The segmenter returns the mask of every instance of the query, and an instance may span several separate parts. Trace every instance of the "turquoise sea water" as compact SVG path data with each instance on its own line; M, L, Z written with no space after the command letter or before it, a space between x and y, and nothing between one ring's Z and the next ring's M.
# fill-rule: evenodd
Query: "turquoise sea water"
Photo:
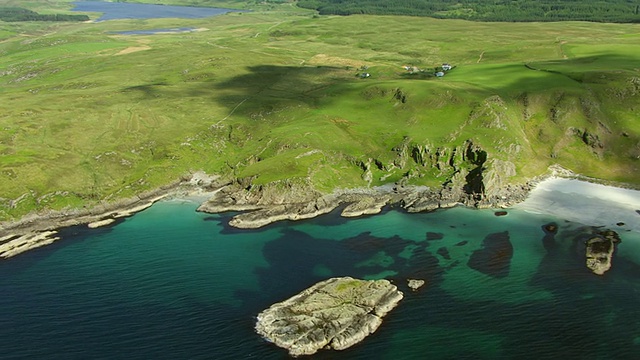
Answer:
M335 213L307 221L275 224L260 230L244 231L225 226L230 216L195 213L196 203L184 200L164 201L109 228L90 230L83 226L63 230L63 240L0 263L0 359L284 359L288 353L261 339L253 330L257 313L326 277L347 275L362 278L389 278L406 294L404 300L386 318L379 330L356 346L341 352L322 351L312 358L329 359L638 359L640 344L640 234L618 227L623 242L618 246L612 269L602 277L591 274L584 265L582 240L593 229L578 223L509 209L507 216L497 217L493 211L458 208L422 214L408 214L392 209L375 216L346 220ZM406 287L406 278L426 279L427 285L416 293ZM542 226L554 221L560 228L555 236L544 233Z

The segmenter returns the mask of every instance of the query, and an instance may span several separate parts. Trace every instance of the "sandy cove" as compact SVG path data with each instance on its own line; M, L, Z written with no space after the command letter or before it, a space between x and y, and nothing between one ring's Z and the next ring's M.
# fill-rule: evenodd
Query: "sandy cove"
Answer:
M602 226L615 228L624 222L625 229L640 232L640 191L624 188L610 186L574 179L553 177L540 182L531 192L527 200L514 206L514 208L536 213L542 213L566 220L581 223L592 226Z

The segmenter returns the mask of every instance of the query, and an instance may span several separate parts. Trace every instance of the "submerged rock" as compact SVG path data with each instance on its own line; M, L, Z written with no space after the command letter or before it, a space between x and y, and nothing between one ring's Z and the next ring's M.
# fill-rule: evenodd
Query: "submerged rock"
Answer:
M545 235L542 240L543 245L548 252L554 251L557 245L556 243L555 236L558 231L558 225L552 222L545 225L541 227Z
M613 255L615 249L615 245L621 241L617 233L610 230L605 230L596 234L585 242L586 248L586 266L595 274L602 275L611 268Z
M482 273L498 278L506 277L509 273L511 259L513 255L513 247L510 241L509 232L505 232L489 234L483 241L482 248L473 252L468 262L468 266Z
M277 303L260 313L255 328L257 333L278 346L287 349L292 356L315 354L321 348L345 349L361 341L379 327L384 316L398 304L404 295L387 280L362 280L346 277L329 279L318 283L285 301Z
M451 260L451 257L447 248L446 247L442 247L437 250L437 254L441 256L445 259L447 260Z

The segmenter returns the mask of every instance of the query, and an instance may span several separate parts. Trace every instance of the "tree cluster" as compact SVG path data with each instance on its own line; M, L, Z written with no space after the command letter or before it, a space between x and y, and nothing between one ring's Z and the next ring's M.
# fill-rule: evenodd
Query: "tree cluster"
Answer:
M16 7L0 7L0 21L10 22L29 21L86 21L90 18L86 15L53 14L41 14L27 9Z
M315 10L324 15L340 15L363 14L425 16L440 18L452 18L479 21L522 22L537 21L581 21L626 23L631 22L640 22L640 6L637 1L623 0L451 0L298 0L298 6Z

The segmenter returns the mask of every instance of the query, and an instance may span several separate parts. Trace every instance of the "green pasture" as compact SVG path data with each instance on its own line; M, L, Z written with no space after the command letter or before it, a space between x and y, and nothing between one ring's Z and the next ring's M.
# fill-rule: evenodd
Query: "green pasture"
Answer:
M190 172L198 170L252 179L256 185L282 180L306 181L320 190L370 185L363 178L364 168L369 162L373 186L405 179L410 183L438 186L448 180L452 172L419 165L409 156L413 145L450 151L470 139L489 153L489 158L514 162L518 171L515 182L541 173L554 162L591 176L638 184L637 170L640 153L639 97L640 47L636 26L586 23L478 23L410 17L376 16L317 16L288 4L267 3L248 13L237 13L204 19L117 20L94 23L0 23L0 219L15 219L31 211L87 205L125 197L172 182ZM19 1L20 5L40 12L69 10L70 2ZM191 27L201 31L152 35L117 35L115 31ZM456 67L441 78L434 77L435 68L447 62ZM581 139L585 131L599 138L595 148ZM253 4L228 1L223 6L242 8ZM171 3L205 5L197 1ZM419 70L411 75L403 66ZM369 78L356 76L367 71Z

